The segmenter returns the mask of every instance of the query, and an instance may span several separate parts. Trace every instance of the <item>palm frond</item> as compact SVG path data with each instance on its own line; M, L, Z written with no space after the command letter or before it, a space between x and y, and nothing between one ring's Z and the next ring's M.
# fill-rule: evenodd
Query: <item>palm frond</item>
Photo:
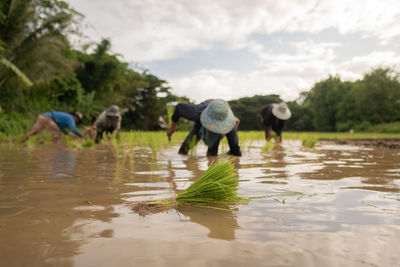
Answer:
M11 62L5 58L4 57L0 57L0 63L2 63L2 64L13 72L15 73L24 84L28 86L32 86L33 85L29 78L16 66Z

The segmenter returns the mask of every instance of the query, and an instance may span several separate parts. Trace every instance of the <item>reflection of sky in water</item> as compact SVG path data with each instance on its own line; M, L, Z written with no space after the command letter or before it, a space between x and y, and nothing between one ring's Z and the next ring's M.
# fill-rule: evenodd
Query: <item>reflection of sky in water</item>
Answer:
M74 176L75 162L75 155L74 153L69 151L61 150L51 157L45 160L48 163L42 165L46 170L47 174L44 175L45 178L67 178L72 177Z
M322 145L311 151L304 151L300 145L290 142L283 145L283 150L279 152L279 156L275 160L273 152L264 154L264 166L259 162L260 158L254 155L254 160L258 165L252 167L252 160L247 157L239 172L241 182L239 192L243 195L262 198L252 200L249 205L241 207L238 216L239 224L243 230L239 235L245 235L249 238L256 240L270 231L323 231L334 232L342 230L350 225L379 225L383 224L396 225L400 224L400 203L397 199L400 195L386 191L400 188L400 180L393 180L393 175L399 175L399 168L392 168L399 165L398 161L392 157L390 150L386 151L387 157L374 153L372 148L336 145ZM357 170L358 177L354 177L355 172L352 170Z

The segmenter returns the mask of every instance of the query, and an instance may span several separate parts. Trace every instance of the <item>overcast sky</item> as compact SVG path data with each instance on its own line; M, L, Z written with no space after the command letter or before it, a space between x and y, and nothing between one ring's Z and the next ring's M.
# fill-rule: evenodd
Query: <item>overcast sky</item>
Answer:
M211 98L223 98L227 100L258 94L278 94L286 101L297 99L300 92L309 90L315 82L325 79L330 75L338 75L344 80L353 80L361 78L363 74L378 66L388 66L400 71L400 0L355 0L349 1L325 0L138 0L69 0L73 8L82 13L85 17L82 29L89 39L97 42L102 38L110 38L112 45L112 52L121 54L124 61L141 66L160 78L168 81L174 94L188 97L196 102Z

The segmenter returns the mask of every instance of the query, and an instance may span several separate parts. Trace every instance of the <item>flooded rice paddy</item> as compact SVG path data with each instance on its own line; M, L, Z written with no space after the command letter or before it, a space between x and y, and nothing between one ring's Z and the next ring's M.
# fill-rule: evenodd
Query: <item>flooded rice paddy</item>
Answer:
M133 202L169 198L177 191L185 188L202 173L216 157L205 157L206 148L200 144L195 152L186 156L177 154L178 146L171 146L155 154L145 148L137 147L123 157L118 157L104 144L90 148L72 149L65 145L39 145L29 148L18 146L0 146L0 266L245 266L400 266L400 150L319 142L315 148L305 148L299 140L285 140L282 144L269 150L263 150L264 141L258 141L242 147L243 156L233 160L239 176L239 192L241 196L254 197L249 204L232 207L227 211L202 208L186 208L142 217L132 211L131 206Z

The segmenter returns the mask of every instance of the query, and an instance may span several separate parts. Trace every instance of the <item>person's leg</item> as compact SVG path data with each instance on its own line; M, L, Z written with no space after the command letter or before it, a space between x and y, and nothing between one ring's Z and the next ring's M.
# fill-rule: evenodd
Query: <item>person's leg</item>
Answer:
M208 147L207 154L207 156L216 156L218 154L218 150L221 139L222 141L223 135L219 135L218 138L214 144L210 147Z
M43 121L44 123L44 117L46 116L40 115L39 115L36 120L33 126L29 132L25 134L22 138L21 143L23 143L31 136L36 134L42 130L43 130L43 125L44 127Z
M97 128L96 136L95 141L95 143L100 143L100 142L103 137L103 129L101 128Z
M226 133L226 138L227 138L230 150L228 153L229 154L237 156L241 156L242 154L240 149L238 136L237 133L237 126L235 126L227 135Z
M192 128L185 139L182 143L179 149L178 153L181 154L188 154L188 151L200 141L200 137L199 132L202 124L195 122Z
M44 128L48 130L52 133L53 143L58 143L61 137L61 131L57 124L51 119L49 118L48 117L44 123Z

